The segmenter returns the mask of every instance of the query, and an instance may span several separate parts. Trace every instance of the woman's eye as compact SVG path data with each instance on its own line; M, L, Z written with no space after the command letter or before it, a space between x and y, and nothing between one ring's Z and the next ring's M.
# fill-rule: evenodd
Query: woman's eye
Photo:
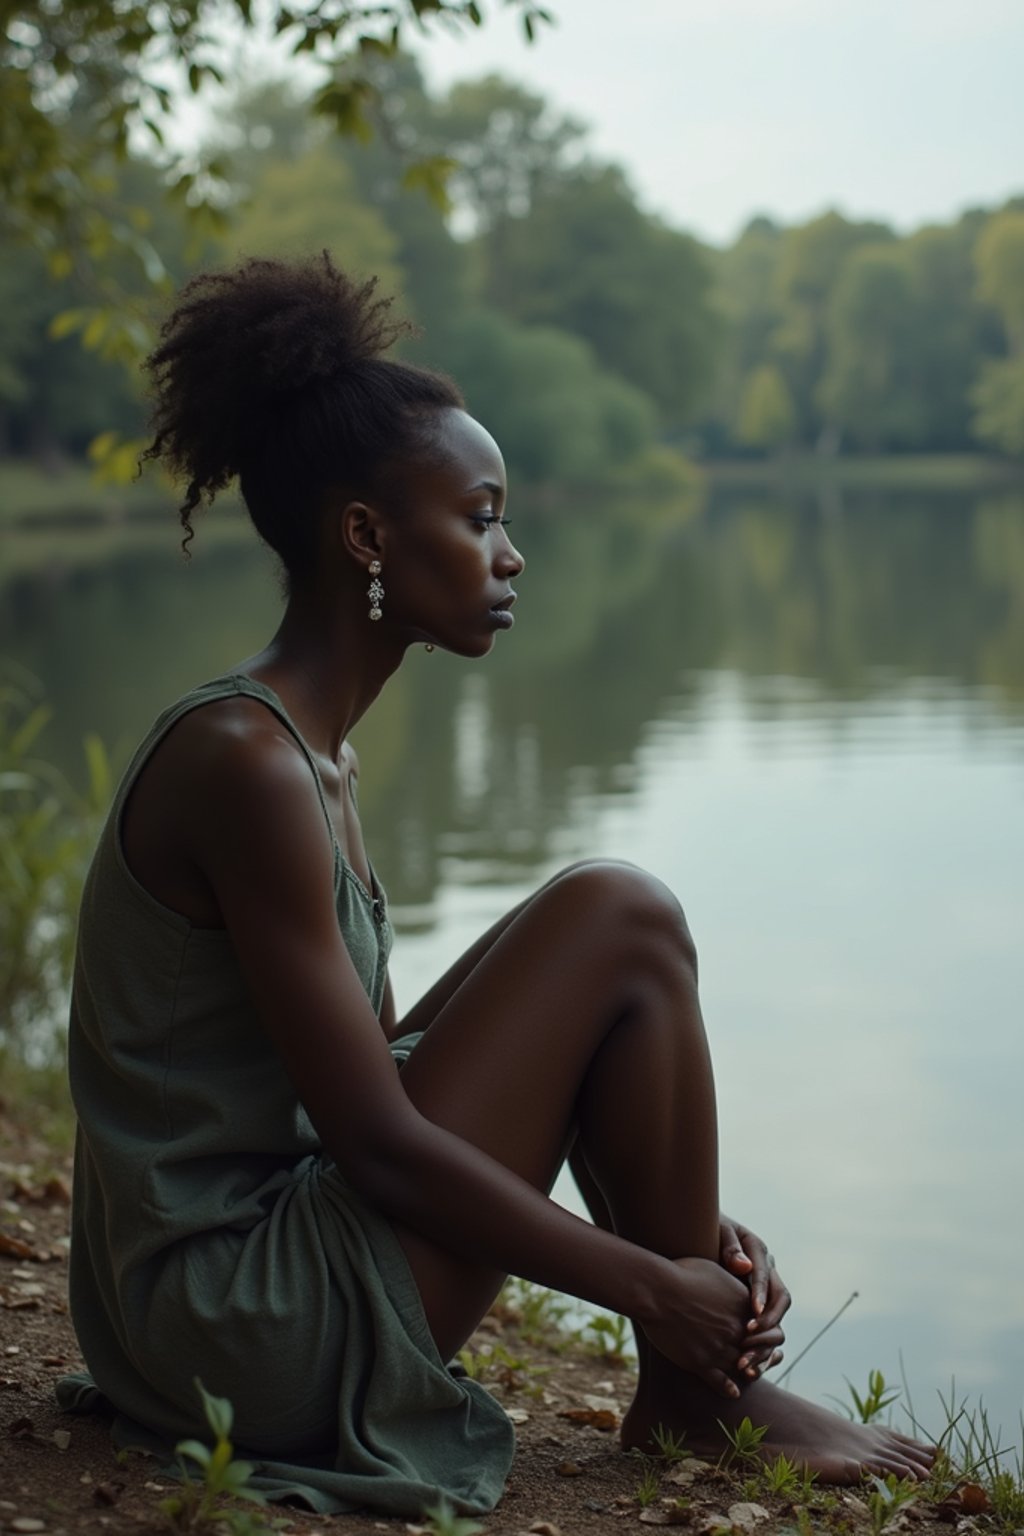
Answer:
M510 520L495 514L479 514L471 518L471 522L477 527L483 530L488 528L496 524L507 527Z

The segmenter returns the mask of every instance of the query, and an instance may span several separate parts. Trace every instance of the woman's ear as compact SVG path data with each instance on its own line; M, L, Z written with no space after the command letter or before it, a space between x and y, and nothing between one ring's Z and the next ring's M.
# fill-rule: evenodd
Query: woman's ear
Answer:
M347 555L361 565L366 566L374 559L383 561L386 551L386 537L382 519L375 508L363 501L349 501L343 505L335 515L336 535Z

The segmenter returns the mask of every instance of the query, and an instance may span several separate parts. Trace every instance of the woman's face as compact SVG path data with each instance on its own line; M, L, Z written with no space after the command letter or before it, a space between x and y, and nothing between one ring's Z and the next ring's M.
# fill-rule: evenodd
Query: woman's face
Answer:
M388 519L383 573L385 622L396 626L407 641L429 642L461 655L482 656L491 649L497 631L512 627L513 581L525 564L509 539L505 520L506 480L503 459L491 435L464 411L453 409L440 412L430 461L409 467L395 516Z

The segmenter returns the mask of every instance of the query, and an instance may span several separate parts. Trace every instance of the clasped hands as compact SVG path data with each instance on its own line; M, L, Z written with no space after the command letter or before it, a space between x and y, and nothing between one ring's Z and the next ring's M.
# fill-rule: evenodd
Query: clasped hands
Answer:
M790 1293L775 1269L774 1260L763 1240L740 1222L721 1214L719 1229L719 1264L747 1285L750 1295L751 1315L745 1325L746 1337L737 1364L738 1373L751 1381L782 1359L781 1344L785 1341L780 1322L791 1303Z

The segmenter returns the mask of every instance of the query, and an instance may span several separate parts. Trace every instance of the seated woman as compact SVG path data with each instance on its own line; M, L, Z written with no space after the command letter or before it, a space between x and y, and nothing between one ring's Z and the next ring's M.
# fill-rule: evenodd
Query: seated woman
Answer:
M318 1508L416 1513L442 1490L464 1509L485 1511L499 1499L514 1447L509 1421L487 1391L447 1370L510 1272L631 1317L639 1335L639 1377L621 1432L625 1446L648 1446L659 1425L712 1455L742 1416L769 1427L762 1451L786 1454L829 1480L926 1475L930 1451L889 1429L857 1427L762 1380L778 1356L788 1295L758 1238L719 1215L714 1088L697 993L695 952L678 901L656 880L631 866L595 861L564 870L488 932L397 1022L385 971L391 939L386 903L359 834L350 732L416 642L479 659L509 627L523 559L509 540L503 458L449 379L382 356L400 330L371 284L355 286L324 257L300 264L257 260L188 283L151 359L155 437L148 453L187 480L182 522L236 476L255 527L284 565L288 605L267 647L164 711L137 752L119 789L84 891L71 1023L70 1072L79 1121L71 1276L73 1320L94 1382L134 1441L143 1430L167 1442L204 1432L194 1378L235 1405L235 1437L277 1492L300 1491ZM568 1155L595 1223L556 1206L547 1192Z

